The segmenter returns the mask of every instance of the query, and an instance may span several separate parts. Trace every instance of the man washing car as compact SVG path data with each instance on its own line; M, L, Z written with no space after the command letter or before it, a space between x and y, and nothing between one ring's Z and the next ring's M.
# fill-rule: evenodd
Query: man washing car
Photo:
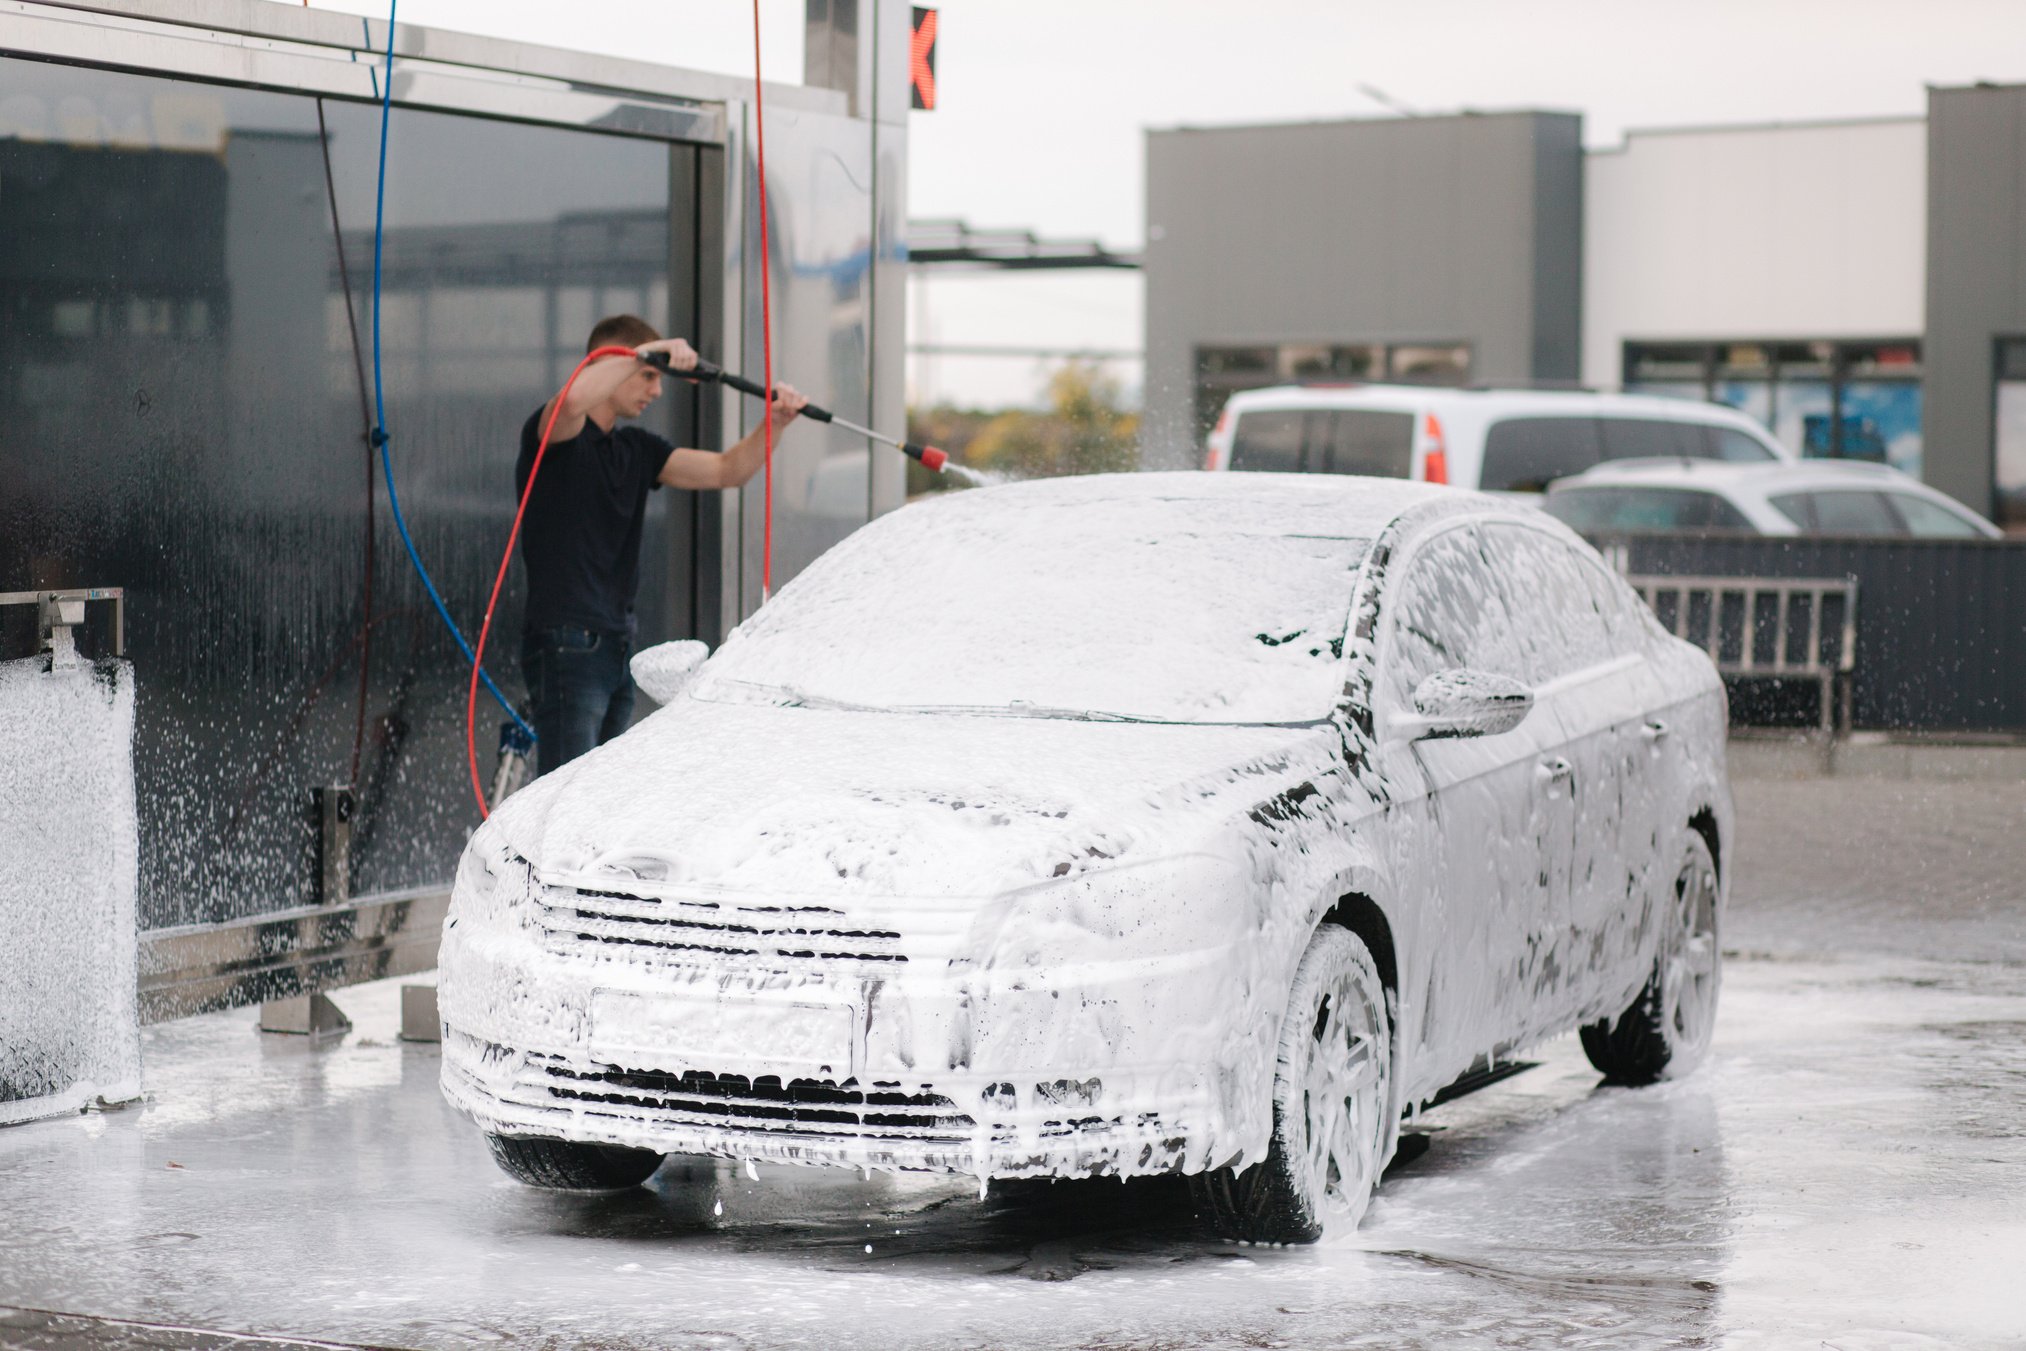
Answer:
M516 494L524 493L542 430L553 410L556 420L522 527L521 551L529 579L521 660L538 744L537 774L545 774L626 730L631 718L635 690L628 667L635 625L634 611L647 494L662 485L695 491L741 487L763 467L766 453L765 427L753 429L723 454L680 448L653 432L624 422L639 418L662 393L663 377L645 358L660 352L675 372L694 369L698 353L682 338L665 339L636 315L617 315L601 320L590 332L586 351L611 345L633 347L636 357L606 357L584 369L557 409L554 397L524 423L516 472ZM776 440L809 401L790 386L776 383L771 414Z

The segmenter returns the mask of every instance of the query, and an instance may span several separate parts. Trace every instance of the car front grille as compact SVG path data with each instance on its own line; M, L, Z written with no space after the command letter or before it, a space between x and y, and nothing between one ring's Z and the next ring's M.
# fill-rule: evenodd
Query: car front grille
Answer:
M971 1142L976 1123L947 1097L877 1086L867 1089L848 1079L842 1084L761 1076L757 1079L695 1071L677 1074L597 1065L586 1068L548 1057L530 1056L520 1088L546 1096L551 1105L644 1118L666 1128L717 1128L895 1144L965 1146Z
M899 932L863 925L834 907L803 904L755 905L686 898L665 899L556 885L537 889L539 923L552 949L573 948L582 943L622 945L671 956L756 958L776 963L869 964L875 966L906 963Z

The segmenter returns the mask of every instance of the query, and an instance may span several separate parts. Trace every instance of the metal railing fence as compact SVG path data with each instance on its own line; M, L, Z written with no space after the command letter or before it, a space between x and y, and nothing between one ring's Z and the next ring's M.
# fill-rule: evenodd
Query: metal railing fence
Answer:
M1769 678L1811 680L1819 686L1819 726L1829 735L1850 728L1852 677L1855 669L1857 588L1855 580L1661 576L1626 577L1669 632L1704 649L1723 676L1733 679Z

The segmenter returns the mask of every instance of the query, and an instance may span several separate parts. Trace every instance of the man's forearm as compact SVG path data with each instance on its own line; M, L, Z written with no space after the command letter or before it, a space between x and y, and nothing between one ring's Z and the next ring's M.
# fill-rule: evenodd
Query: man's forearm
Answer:
M764 423L739 440L723 455L724 487L737 487L747 483L763 466L767 455Z
M561 417L567 419L579 419L610 397L641 365L637 358L604 357L586 367L575 379L562 406Z

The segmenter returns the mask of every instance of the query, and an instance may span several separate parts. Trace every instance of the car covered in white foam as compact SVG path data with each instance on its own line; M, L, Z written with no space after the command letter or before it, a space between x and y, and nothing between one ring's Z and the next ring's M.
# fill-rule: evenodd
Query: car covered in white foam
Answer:
M1184 1173L1216 1228L1246 1240L1313 1240L1327 1218L1354 1224L1395 1146L1402 1114L1486 1075L1529 1044L1574 1028L1605 1075L1638 1084L1690 1069L1711 1037L1730 824L1723 687L1706 656L1667 635L1580 538L1536 510L1429 484L1321 476L1153 474L1055 480L952 494L880 518L817 560L697 668L700 645L665 645L636 658L636 678L664 706L627 734L518 792L476 832L460 865L440 957L444 1089L516 1177L557 1188L632 1186L672 1154L1010 1178Z

